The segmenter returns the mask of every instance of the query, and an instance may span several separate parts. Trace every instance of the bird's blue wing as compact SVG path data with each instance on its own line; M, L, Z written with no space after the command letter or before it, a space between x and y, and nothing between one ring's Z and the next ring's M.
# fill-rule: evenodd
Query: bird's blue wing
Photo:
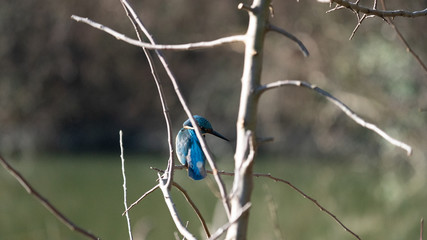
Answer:
M199 142L195 133L193 129L188 129L183 128L179 132L176 139L176 150L179 161L184 165L188 166L188 173L191 178L195 180L200 180L206 177L205 163L205 156L201 148L200 142Z
M199 141L194 131L190 129L189 133L191 134L191 139L192 143L187 155L188 171L190 177L195 180L200 180L206 177L205 162L205 156L203 152Z
M179 132L176 138L176 151L178 158L182 165L187 165L187 156L192 143L191 138L191 134L189 133L189 129L182 128Z

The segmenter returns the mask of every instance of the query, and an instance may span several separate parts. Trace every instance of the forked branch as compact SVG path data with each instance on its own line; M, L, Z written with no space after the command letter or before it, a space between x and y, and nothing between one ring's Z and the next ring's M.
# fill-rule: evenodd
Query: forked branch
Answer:
M408 17L412 18L416 17L427 16L427 8L419 11L415 11L395 10L379 10L359 5L358 2L352 2L345 0L332 0L330 1L336 3L339 5L346 8L356 12L360 12L365 14L368 15L374 15L382 18L389 17ZM339 8L335 8L335 10L337 9L341 9Z
M313 90L318 93L325 97L337 106L348 116L354 121L363 127L364 127L373 131L382 137L391 144L400 148L404 149L407 153L408 157L412 152L412 147L390 136L382 130L375 125L366 121L360 117L353 111L341 101L326 91L318 87L307 82L296 80L283 80L270 83L261 86L256 90L259 95L267 90L289 85L307 88Z

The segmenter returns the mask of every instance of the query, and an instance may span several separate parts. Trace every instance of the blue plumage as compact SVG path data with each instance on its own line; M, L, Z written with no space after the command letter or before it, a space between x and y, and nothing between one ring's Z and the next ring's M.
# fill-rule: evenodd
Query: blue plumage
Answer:
M205 163L206 159L194 129L192 126L190 118L183 123L183 128L179 132L176 138L176 150L179 161L184 165L188 166L188 173L191 178L195 180L200 180L206 177ZM200 128L203 137L207 132L221 138L227 141L230 141L220 134L214 131L209 121L202 117L195 114L194 118Z

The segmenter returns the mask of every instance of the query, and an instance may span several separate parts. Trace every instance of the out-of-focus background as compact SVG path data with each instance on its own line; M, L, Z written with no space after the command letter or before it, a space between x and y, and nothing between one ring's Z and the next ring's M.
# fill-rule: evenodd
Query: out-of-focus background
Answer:
M326 14L330 6L314 1L275 1L272 23L292 33L304 42L311 54L309 58L304 58L295 43L275 33L267 34L263 83L284 79L296 79L308 81L332 93L363 117L414 148L411 158L373 133L354 123L333 105L309 90L291 87L274 90L262 96L259 109L258 136L274 138L274 142L261 145L255 171L273 173L302 187L362 235L374 239L415 239L418 235L420 217L427 216L426 170L427 138L427 82L426 73L400 42L393 29L381 19L371 18L364 22L352 40L348 39L358 20L349 11L341 10ZM164 168L168 155L166 130L157 91L144 55L141 50L69 18L72 14L88 17L134 38L134 32L118 0L91 1L67 0L13 1L0 1L0 153L22 172L49 199L79 224L106 239L122 239L127 237L125 222L121 216L122 202L118 131L123 129L125 150L130 164L128 174L130 202L155 184L156 175L148 166ZM243 48L240 43L217 48L187 52L165 52L166 57L193 112L207 117L217 131L233 140L230 144L208 137L208 142L221 168L231 171L242 66ZM145 24L159 43L169 44L202 41L246 32L247 12L237 10L238 1L181 1L136 1L132 3ZM253 203L273 203L253 208L251 224L251 237L302 239L352 239L340 227L312 204L284 186L267 180L257 179ZM81 239L79 235L70 232L25 193L6 171L0 169L0 239ZM149 239L172 238L174 229L158 193L133 211L135 232ZM214 210L217 203L211 181L191 182L182 170L177 177L192 193L210 223L220 225L220 217ZM427 17L412 18L396 18L395 22L411 46L423 60L427 60ZM161 69L161 74L175 135L186 117L166 76ZM419 10L426 8L427 1L394 1L386 1L389 9ZM197 232L200 227L183 200L181 213L190 219L189 227ZM269 207L276 206L279 220L269 214ZM277 221L281 230L280 234L272 227ZM360 4L371 6L371 1L364 0Z

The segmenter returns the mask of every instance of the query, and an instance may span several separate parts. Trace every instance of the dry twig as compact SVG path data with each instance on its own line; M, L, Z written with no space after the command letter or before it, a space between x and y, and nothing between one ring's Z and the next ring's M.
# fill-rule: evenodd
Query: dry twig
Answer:
M177 183L175 182L171 183L182 193L187 201L196 213L201 223L207 237L208 238L210 237L210 233L205 220L197 207L190 197L185 189Z
M412 147L390 136L382 130L375 125L366 121L360 117L341 101L329 93L322 89L316 86L309 83L297 80L282 80L266 84L262 86L257 89L259 95L267 90L289 85L301 87L305 87L314 91L322 95L337 106L349 117L354 121L363 127L364 127L373 131L379 135L391 144L400 148L406 151L408 156L412 154Z
M132 45L148 49L161 50L179 50L183 51L188 50L195 50L199 49L210 48L220 46L226 44L238 42L244 42L246 37L245 35L238 35L225 37L210 41L204 41L192 43L171 45L163 45L152 43L147 43L134 39L128 37L123 34L116 31L110 28L86 18L81 17L73 15L72 14L71 18L76 21L85 23L91 26L107 33L113 36L117 39L125 42Z
M124 200L124 204L125 210L128 209L127 202L127 190L126 183L125 164L124 166L125 161L124 157L123 140L123 133L121 129L119 132L120 142L121 155L120 153L122 171L123 181L123 188ZM134 240L133 239L131 228L131 223L128 211L126 211L125 215L126 217L128 229L129 236L130 240Z
M341 7L344 7L351 10L355 12L359 12L363 13L367 15L374 15L382 18L389 17L412 17L410 18L416 17L427 16L427 8L419 11L415 11L395 10L379 10L367 7L362 6L357 3L360 1L353 2L355 3L345 0L331 0L331 2L333 2L339 5L340 7L336 7L332 10L342 9Z
M32 195L48 210L60 221L70 229L70 230L75 231L91 239L99 239L99 238L86 230L80 227L75 224L70 220L61 212L55 207L44 197L34 189L26 179L16 170L0 155L0 164L17 180L30 195Z

